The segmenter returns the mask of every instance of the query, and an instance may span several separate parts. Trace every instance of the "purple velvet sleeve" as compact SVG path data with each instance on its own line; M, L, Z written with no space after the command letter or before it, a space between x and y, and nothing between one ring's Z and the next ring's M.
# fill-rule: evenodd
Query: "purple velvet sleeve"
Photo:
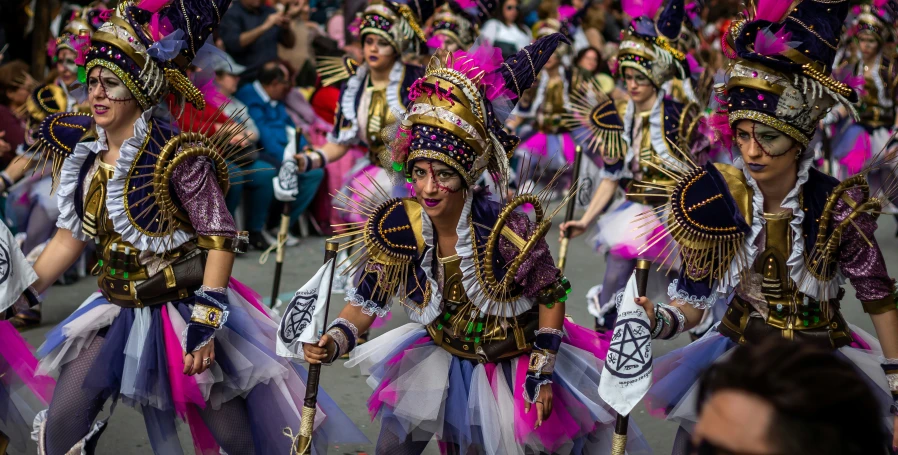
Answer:
M534 296L547 286L555 282L558 278L559 272L555 264L547 243L543 237L538 243L536 247L530 252L515 276L515 281L524 288L524 295L528 297ZM515 212L508 219L507 226L514 232L527 241L535 230L535 226L525 214ZM519 249L503 236L499 242L499 249L502 256L509 263L517 257Z
M877 222L871 214L865 213L855 218L854 223L846 227L842 236L838 256L839 267L843 275L847 277L856 291L856 298L863 302L868 302L881 300L890 296L892 292L893 281L888 274L882 252L876 241L874 234L877 228ZM839 200L835 208L833 222L838 223L845 219L852 211L844 200ZM847 193L856 201L860 199L858 192L852 190Z
M217 236L231 238L235 237L236 226L232 216L227 209L224 196L219 186L210 159L203 157L196 157L187 160L173 171L172 185L197 234L207 236Z

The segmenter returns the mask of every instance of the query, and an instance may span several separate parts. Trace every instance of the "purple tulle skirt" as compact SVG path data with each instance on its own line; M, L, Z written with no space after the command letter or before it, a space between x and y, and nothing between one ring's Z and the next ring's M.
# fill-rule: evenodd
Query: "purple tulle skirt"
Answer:
M51 399L55 382L51 377L37 375L38 362L29 346L9 321L0 321L0 430L10 438L10 447L18 451L26 450L25 442L30 439L32 422L39 411L47 406Z
M737 344L719 333L714 327L700 340L671 352L654 360L653 375L654 383L644 399L650 414L678 422L685 428L692 428L697 421L696 405L698 396L698 381L704 370L714 363L725 360L731 351ZM853 341L851 345L838 349L837 352L855 366L869 384L880 405L884 424L891 431L893 418L889 410L892 400L888 387L888 382L880 365L882 353L878 340L856 326L851 326Z
M245 398L258 454L290 453L291 440L282 433L288 427L297 433L300 421L300 409L305 392L305 371L275 354L275 337L277 326L255 292L232 278L229 293L229 304L226 324L215 335L215 364L202 374L191 376L183 375L184 335L192 308L185 302L177 301L149 308L126 309L110 303L98 293L93 294L70 316L47 334L47 340L39 350L41 372L57 373L62 366L71 361L98 336L104 336L104 344L83 387L88 392L117 394L121 401L138 409L147 417L148 433L156 453L182 454L174 422L179 418L189 423L197 454L219 454L219 448L200 417L198 409L210 406L217 410L226 401L240 397ZM335 403L321 391L315 425L315 450L324 454L328 443L363 443L367 440Z
M598 395L598 386L607 346L590 330L565 321L565 336L557 357L554 374L552 415L535 431L535 410L526 413L523 389L529 358L525 356L492 364L479 364L450 354L432 341L423 325L412 323L388 332L357 348L346 367L360 366L374 392L367 403L372 420L380 415L383 425L389 425L400 439L429 440L434 434L441 443L458 445L462 453L495 454L517 454L546 452L560 454L610 454L615 413ZM647 443L637 428L631 423L628 454L650 453Z

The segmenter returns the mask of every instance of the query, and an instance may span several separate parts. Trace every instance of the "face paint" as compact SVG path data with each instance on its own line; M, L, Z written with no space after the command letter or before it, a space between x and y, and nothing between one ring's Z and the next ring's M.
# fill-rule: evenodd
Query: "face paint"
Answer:
M97 72L92 71L91 75L88 79L88 93L94 93L95 90L102 90L106 98L112 101L126 102L134 98L134 96L124 83L113 73L105 68L101 68Z
M776 130L764 126L757 123L752 123L752 138L757 144L765 155L772 157L778 157L787 153L792 147L791 141L783 140L783 134Z
M420 182L427 184L426 180L428 176L440 191L451 194L460 191L463 187L462 179L457 172L450 168L439 165L434 168L434 162L428 162L424 163L419 163L414 166L412 173L412 182L415 186Z

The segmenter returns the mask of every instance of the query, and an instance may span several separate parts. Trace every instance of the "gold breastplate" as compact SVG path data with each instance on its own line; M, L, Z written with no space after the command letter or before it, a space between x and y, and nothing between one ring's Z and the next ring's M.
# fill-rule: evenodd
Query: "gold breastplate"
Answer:
M790 276L787 261L793 250L791 223L793 214L788 211L776 214L764 214L765 223L764 232L765 238L763 249L754 262L752 271L760 277L760 294L766 303L766 319L749 316L753 311L752 305L738 294L731 303L719 329L721 333L740 343L748 341L755 342L761 337L777 332L785 339L802 339L832 347L839 347L850 342L849 330L839 311L837 298L823 303L810 298L799 291ZM748 276L742 279L751 281Z
M650 122L650 112L645 112L641 115L641 137L638 150L639 166L641 175L640 182L669 187L674 186L676 182L670 176L658 168L664 168L665 162L654 149L651 139ZM661 191L636 186L631 183L627 189L627 197L632 201L650 205L660 205L664 200L658 197L646 196L652 194L661 194Z
M561 124L566 111L566 106L564 98L564 82L560 79L554 79L548 84L542 106L535 107L539 110L539 122L538 126L541 131L550 134L556 134L568 131Z
M396 120L394 115L390 109L387 101L386 92L387 88L378 88L370 87L366 89L370 92L370 102L368 108L367 126L365 124L367 141L371 155L372 163L379 164L378 154L384 149L385 145L380 135L381 130L387 125L393 124Z
M460 266L461 259L456 255L439 259L442 270L442 283L443 313L427 327L428 331L435 343L453 355L482 362L493 361L518 355L529 350L532 344L526 335L525 326L538 322L536 312L529 312L517 317L508 318L482 314L478 308L469 300L462 283L463 276ZM501 349L490 349L490 344L494 348L501 345ZM535 331L535 326L530 332Z

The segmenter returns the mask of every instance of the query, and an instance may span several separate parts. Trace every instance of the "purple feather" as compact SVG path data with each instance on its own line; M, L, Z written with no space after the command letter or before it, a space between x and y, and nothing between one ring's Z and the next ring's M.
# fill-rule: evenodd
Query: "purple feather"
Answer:
M178 56L179 52L183 49L186 44L185 40L182 39L184 35L184 30L178 29L154 43L147 49L147 53L152 57L160 61L169 61Z
M801 43L789 40L792 35L782 27L777 32L771 32L769 26L763 29L759 30L755 37L755 42L754 44L755 52L761 55L768 56L778 55L790 48L794 48Z

